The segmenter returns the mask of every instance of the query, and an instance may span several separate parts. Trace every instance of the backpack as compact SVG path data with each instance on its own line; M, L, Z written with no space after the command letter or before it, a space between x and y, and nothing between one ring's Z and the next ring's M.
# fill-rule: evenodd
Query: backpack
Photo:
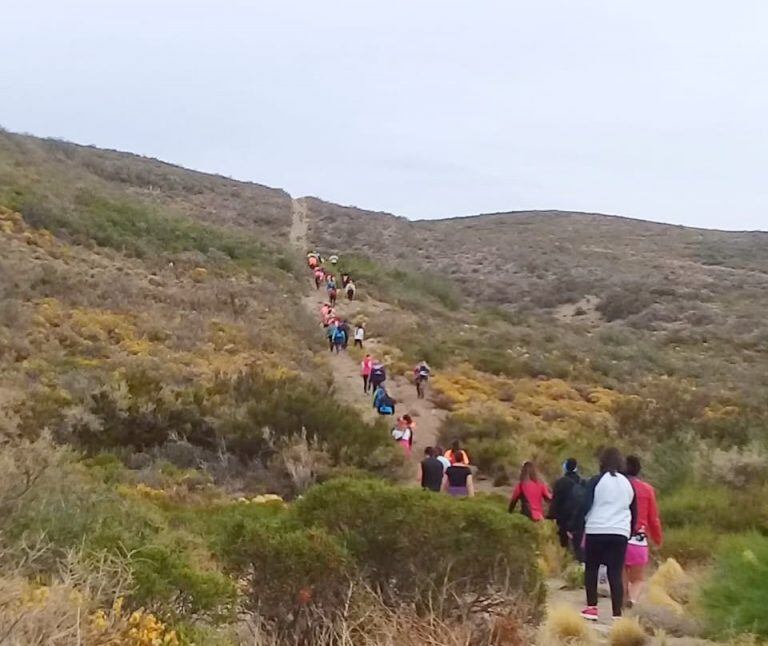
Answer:
M335 343L342 343L346 340L346 335L342 328L338 328L335 332L333 336L333 339Z
M385 377L385 371L383 367L377 367L371 369L370 378L374 381L384 381Z
M584 518L580 517L582 509L587 492L587 481L579 477L579 480L573 484L569 496L568 503L572 511L568 529L575 530L580 530L584 523Z

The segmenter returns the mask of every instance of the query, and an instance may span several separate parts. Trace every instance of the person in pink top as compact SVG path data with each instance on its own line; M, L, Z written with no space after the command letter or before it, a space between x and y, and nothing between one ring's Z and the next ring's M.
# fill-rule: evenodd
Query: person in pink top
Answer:
M626 474L635 492L637 511L636 525L628 542L624 566L624 598L627 606L631 607L636 604L644 587L645 569L649 559L649 549L648 538L652 540L655 545L661 546L663 539L662 527L659 515L655 491L653 487L638 477L641 469L640 459L631 455L626 457Z
M552 495L547 485L540 480L534 462L526 461L522 467L519 481L512 493L509 508L511 514L520 500L521 504L521 512L536 523L544 519L543 500L551 501Z
M370 354L366 354L364 358L361 363L361 377L362 375L364 393L368 393L371 386L369 381L373 363L373 359Z

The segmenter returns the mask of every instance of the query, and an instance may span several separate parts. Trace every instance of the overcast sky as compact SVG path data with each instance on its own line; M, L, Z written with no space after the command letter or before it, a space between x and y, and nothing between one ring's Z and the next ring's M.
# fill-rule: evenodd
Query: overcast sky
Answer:
M768 0L385 0L377 2L328 0L5 0L0 11L0 124L8 129L137 152L194 168L284 188L294 195L316 195L329 200L421 219L509 210L553 208L603 212L674 223L730 229L768 229Z

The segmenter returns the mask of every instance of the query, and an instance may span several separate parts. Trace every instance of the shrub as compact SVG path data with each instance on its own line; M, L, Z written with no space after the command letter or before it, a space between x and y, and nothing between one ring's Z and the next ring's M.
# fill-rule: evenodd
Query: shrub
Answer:
M186 543L165 528L157 514L144 506L123 498L106 486L93 480L63 451L53 449L43 439L25 445L30 465L52 454L58 456L56 461L49 460L50 466L36 477L22 497L17 497L0 518L0 528L7 559L16 559L19 572L47 581L59 573L73 550L82 551L84 561L97 562L103 558L117 557L125 561L133 582L130 600L137 605L150 606L164 604L166 612L217 614L226 611L234 595L233 585L213 568L200 566ZM0 500L8 498L10 483L0 479ZM0 450L0 464L10 448L6 446ZM30 554L29 545L37 546Z
M278 633L300 630L298 623L309 613L327 612L330 616L340 608L344 600L353 570L350 558L340 543L323 529L315 528L305 529L280 516L271 517L232 518L219 533L218 550L230 570L241 580L246 582L246 602L249 608L274 624Z
M664 534L664 543L661 549L661 556L668 558L673 558L684 564L699 563L707 562L713 559L723 535L710 526L701 524L691 524L678 527L666 527Z
M717 637L729 637L745 632L753 633L763 638L768 638L768 615L765 610L768 606L768 538L753 534L746 537L727 541L718 555L714 572L702 591L701 602L707 613L707 624L711 632Z
M477 603L486 602L501 590L529 595L535 610L543 593L535 556L536 535L534 526L523 518L507 514L486 503L470 501L457 501L427 492L391 486L379 481L339 479L311 489L292 509L299 522L309 527L318 526L339 537L356 560L364 577L391 602L403 603L409 600L443 610L469 592Z
M685 487L661 499L661 513L663 522L669 527L681 527L692 523L708 526L722 532L740 532L756 529L768 532L768 509L754 503L755 491L737 491L726 487L703 484Z

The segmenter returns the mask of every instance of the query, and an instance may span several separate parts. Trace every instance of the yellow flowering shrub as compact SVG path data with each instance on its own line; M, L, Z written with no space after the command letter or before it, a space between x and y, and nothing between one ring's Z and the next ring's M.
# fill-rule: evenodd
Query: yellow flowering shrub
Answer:
M105 646L179 646L180 642L175 631L169 629L154 615L141 608L127 615L123 610L123 597L118 597L109 610L98 609L88 617L88 642L101 644Z

